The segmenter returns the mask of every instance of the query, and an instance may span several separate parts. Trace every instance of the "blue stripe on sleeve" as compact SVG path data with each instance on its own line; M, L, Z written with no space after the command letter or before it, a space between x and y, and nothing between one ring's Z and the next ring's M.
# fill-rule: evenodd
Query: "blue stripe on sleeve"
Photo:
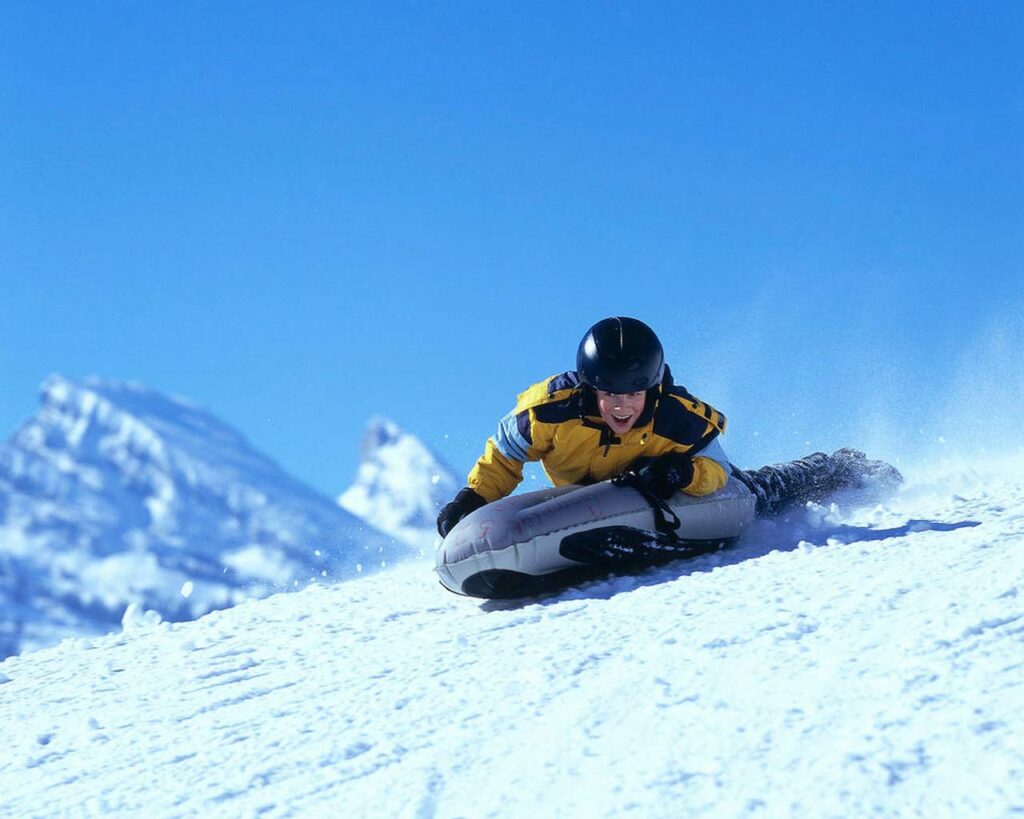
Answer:
M499 423L494 439L497 448L505 457L525 463L529 458L527 451L530 443L520 430L517 414L513 412L505 416Z

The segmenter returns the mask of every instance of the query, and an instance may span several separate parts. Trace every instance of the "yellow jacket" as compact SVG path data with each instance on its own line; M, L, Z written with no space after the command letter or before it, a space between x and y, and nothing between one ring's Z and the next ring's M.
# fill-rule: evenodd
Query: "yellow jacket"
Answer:
M608 479L669 452L698 453L726 429L726 417L673 383L667 367L662 384L648 391L644 410L634 427L622 436L616 436L600 417L593 391L581 384L576 372L571 371L545 379L520 394L515 408L499 422L497 433L487 440L485 451L469 474L467 485L490 503L511 493L522 480L523 463L539 460L554 485L589 484ZM723 465L707 457L693 457L694 475L692 482L681 490L691 495L706 495L721 489L728 479Z

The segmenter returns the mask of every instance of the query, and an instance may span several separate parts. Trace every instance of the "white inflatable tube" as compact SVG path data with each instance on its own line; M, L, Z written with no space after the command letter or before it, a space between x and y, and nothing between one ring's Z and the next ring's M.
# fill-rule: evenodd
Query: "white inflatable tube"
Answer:
M633 489L604 482L585 487L569 486L513 495L485 506L460 521L438 546L436 570L443 585L453 592L479 597L519 597L541 587L537 581L557 573L587 566L560 554L562 539L576 532L607 526L628 526L649 530L655 529L654 511L640 493ZM696 498L679 492L668 502L682 522L677 536L687 541L727 541L737 537L753 522L755 502L753 494L733 476L724 488L714 494Z

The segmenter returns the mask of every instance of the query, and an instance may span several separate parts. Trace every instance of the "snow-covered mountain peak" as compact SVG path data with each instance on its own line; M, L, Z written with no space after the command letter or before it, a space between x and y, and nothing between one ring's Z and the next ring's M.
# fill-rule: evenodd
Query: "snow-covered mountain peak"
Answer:
M404 433L400 427L393 421L383 416L373 416L368 421L363 438L361 455L365 459L371 458L377 450L384 448L397 442L403 437Z
M460 484L450 469L418 438L385 417L375 416L368 421L362 444L362 457L354 484L338 498L338 503L347 510L400 539L421 549L430 549L436 537L434 524L439 506L451 499Z
M186 619L235 602L319 578L336 579L372 570L409 554L410 550L291 476L247 442L242 435L197 406L137 384L51 376L42 387L40 408L0 451L0 656L76 630L101 630L119 623L125 607L133 602L158 610L168 619Z
M215 462L222 466L276 471L274 463L257 451L236 431L193 403L181 398L171 397L136 383L92 378L77 380L54 374L41 385L41 409L16 435L12 443L37 451L62 450L83 459L123 457L146 461L165 469L183 465L183 460Z
M207 430L214 425L210 423L213 419L196 406L179 399L174 399L136 383L89 378L78 381L55 373L42 384L40 395L42 406L37 417L43 419L75 419L104 426L113 426L128 419L133 419L137 425L152 427L175 425L188 429L190 419L202 419ZM223 434L228 428L218 422L219 432Z

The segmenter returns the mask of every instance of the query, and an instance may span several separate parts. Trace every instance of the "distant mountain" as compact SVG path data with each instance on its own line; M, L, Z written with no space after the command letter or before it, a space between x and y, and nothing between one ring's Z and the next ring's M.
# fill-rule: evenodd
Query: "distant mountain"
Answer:
M463 482L419 439L388 419L377 416L369 421L363 440L362 457L354 484L338 497L338 503L346 510L426 554L432 551L437 539L436 520L440 506L452 499Z
M166 620L183 620L251 598L307 584L311 579L334 580L372 571L414 552L292 477L251 446L239 433L196 406L135 384L90 379L79 382L56 375L43 384L40 410L5 444L0 444L0 656L51 643L68 634L105 632L117 626L130 602L158 612Z

